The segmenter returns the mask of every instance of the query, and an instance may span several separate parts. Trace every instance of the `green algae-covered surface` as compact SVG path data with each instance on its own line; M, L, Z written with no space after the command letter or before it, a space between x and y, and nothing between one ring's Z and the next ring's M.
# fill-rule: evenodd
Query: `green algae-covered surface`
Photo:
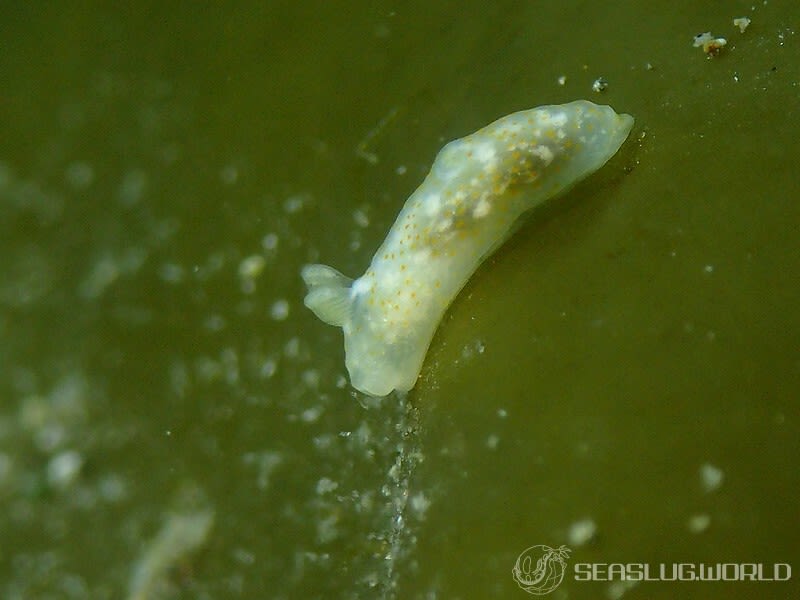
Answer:
M600 3L260 2L166 10L158 2L113 9L107 3L7 4L0 9L0 373L0 596L11 599L328 598L528 598L511 573L516 563L533 581L541 547L563 547L563 581L546 598L790 598L799 595L800 391L800 151L800 8L790 0L759 2ZM579 98L606 104L637 119L631 138L605 168L535 215L479 269L444 317L415 388L404 398L369 399L348 387L340 330L322 324L302 305L301 265L321 261L357 277L442 145L512 111ZM761 566L761 578L792 576L783 582L629 581L621 576L627 564L649 565L651 579L683 562L688 573L724 562L729 579ZM708 58L692 39L705 30L728 40L718 57ZM743 34L732 22L743 15L753 21ZM591 90L601 76L608 89Z

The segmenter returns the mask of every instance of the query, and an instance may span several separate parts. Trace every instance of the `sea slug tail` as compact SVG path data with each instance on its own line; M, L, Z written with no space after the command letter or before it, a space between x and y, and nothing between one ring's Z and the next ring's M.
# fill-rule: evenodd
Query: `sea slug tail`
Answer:
M349 319L352 303L350 289L352 280L331 267L320 264L310 264L304 266L301 271L301 275L309 290L304 299L304 305L314 312L323 322L336 326L341 326Z

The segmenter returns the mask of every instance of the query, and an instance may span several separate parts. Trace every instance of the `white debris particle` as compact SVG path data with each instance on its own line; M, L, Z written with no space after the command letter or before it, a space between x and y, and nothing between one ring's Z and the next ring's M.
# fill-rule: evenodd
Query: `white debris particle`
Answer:
M344 375L340 374L339 374L336 379L336 380L335 384L338 389L344 389L347 385L347 379Z
M290 309L288 301L284 299L279 299L273 303L270 309L270 314L271 318L277 321L283 321L287 319L289 315Z
M569 545L577 547L582 546L594 539L597 533L597 526L594 520L590 518L585 518L571 524L568 529L567 537Z
M496 450L499 444L500 438L495 434L490 434L487 438L486 444L487 448L492 450Z
M733 18L733 25L739 28L740 32L744 33L749 26L751 22L750 18L745 17Z
M476 354L483 354L485 350L485 344L480 340L476 340L471 343L464 346L462 350L462 356L464 359L468 359L472 357Z
M564 75L560 75L557 79L557 81L558 85L563 86L564 86L567 80L567 77Z
M704 272L711 274L714 270L714 266L710 264L708 264L704 266Z
M398 175L404 175L407 171L407 167L404 165L398 165L400 166L396 167L395 172Z
M693 40L693 47L701 47L706 55L710 58L718 55L723 47L727 45L727 40L724 38L716 38L709 32L705 32L695 36Z
M508 417L508 413L506 409L501 408L497 410L497 415L499 418L503 418L503 419Z
M274 233L267 233L262 239L261 244L263 249L267 251L273 251L277 249L279 241L279 236Z
M705 492L708 493L715 491L721 486L724 480L724 472L719 468L709 463L704 463L700 468L699 473L702 486Z
M691 533L698 534L707 530L711 522L711 517L707 514L695 514L690 517L687 522L687 528Z
M54 488L61 490L68 488L77 478L83 465L84 460L80 453L73 450L60 452L50 460L47 467L47 480L49 485Z
M316 493L319 495L323 495L334 491L338 488L339 484L327 477L323 477L317 482L316 487Z
M602 77L598 77L592 84L592 90L597 93L604 92L608 87L608 81Z

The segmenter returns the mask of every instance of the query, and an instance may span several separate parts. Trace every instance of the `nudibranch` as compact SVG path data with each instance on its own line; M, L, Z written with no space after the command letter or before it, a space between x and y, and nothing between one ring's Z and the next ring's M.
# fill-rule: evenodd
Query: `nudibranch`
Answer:
M561 105L543 106L510 114L465 137L446 144L438 154L426 178L407 201L365 273L355 281L322 264L305 265L301 274L309 290L303 302L324 322L343 328L347 369L354 388L371 396L385 396L394 390L406 392L415 386L428 348L444 312L483 260L505 241L521 214L561 193L604 165L620 148L634 125L631 115L616 113L612 108L581 100Z

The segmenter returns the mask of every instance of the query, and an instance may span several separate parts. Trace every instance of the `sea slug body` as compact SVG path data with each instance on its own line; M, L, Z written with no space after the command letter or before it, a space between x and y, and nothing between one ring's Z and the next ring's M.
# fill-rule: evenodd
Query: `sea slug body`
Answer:
M506 240L521 214L562 192L604 165L617 151L631 131L633 117L583 100L562 105L544 106L510 114L465 137L448 143L438 154L427 177L406 202L365 274L353 281L327 265L305 265L301 274L309 289L304 302L322 321L343 328L347 366L353 387L369 395L384 396L393 391L409 391L416 383L427 350L444 312L482 261Z

